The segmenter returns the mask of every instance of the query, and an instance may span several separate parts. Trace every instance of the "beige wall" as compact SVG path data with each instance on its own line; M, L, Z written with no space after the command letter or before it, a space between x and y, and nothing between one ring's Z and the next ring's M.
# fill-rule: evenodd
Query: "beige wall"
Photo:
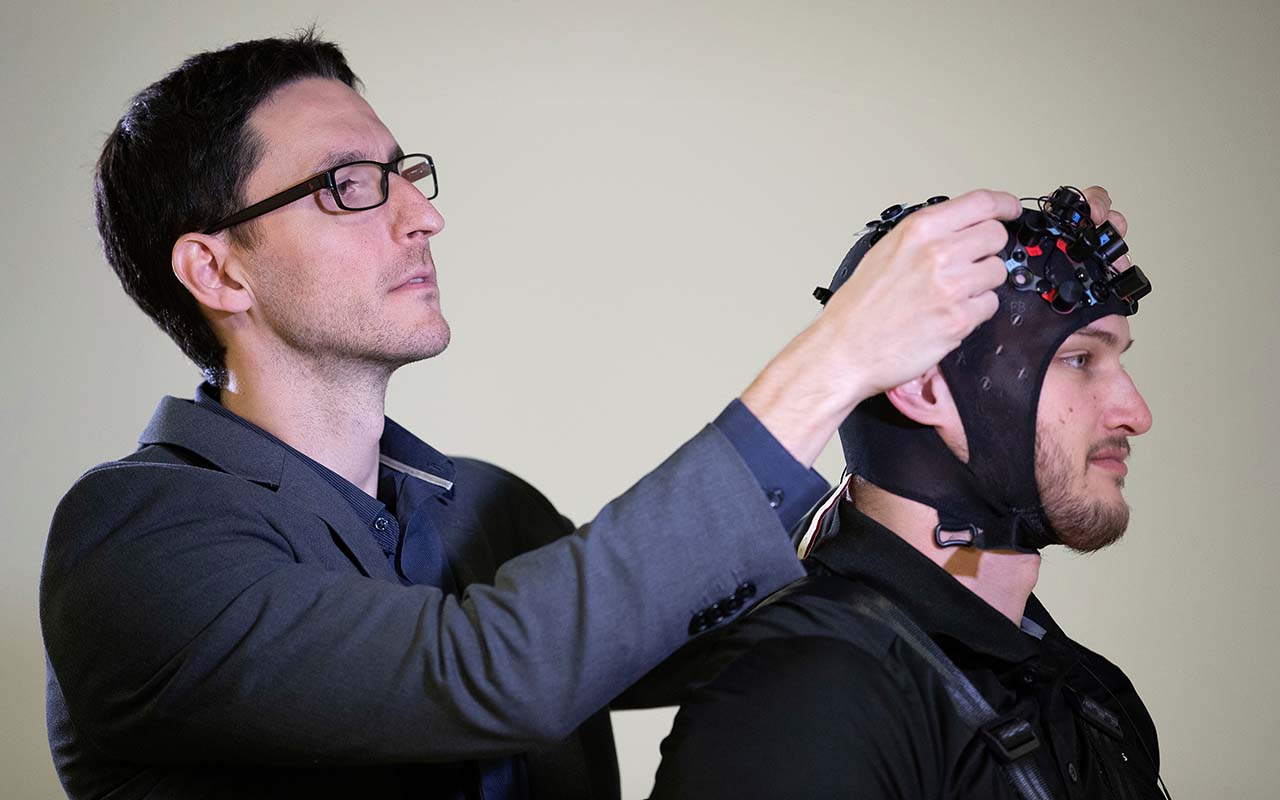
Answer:
M0 33L3 145L3 489L8 551L0 569L0 797L33 798L58 794L44 739L42 655L35 615L37 576L47 521L60 494L84 468L127 451L161 393L190 394L197 374L123 295L98 252L89 203L90 167L130 95L191 52L316 22L345 48L373 103L404 145L438 157L447 227L435 251L455 343L441 359L404 370L391 385L390 413L441 448L496 460L539 485L570 515L583 520L716 412L817 309L807 292L827 279L861 223L889 203L986 185L1032 195L1064 183L1105 183L1130 219L1133 253L1157 286L1134 325L1138 345L1127 360L1157 419L1153 432L1136 443L1129 483L1135 523L1123 544L1090 559L1049 553L1040 592L1067 630L1121 664L1140 688L1160 728L1166 778L1177 797L1274 797L1277 627L1273 601L1277 479L1275 258L1280 7L1275 3L1029 3L835 3L788 7L778 3L626 4L608 12L591 3L136 2L6 3ZM622 715L619 740L628 796L646 793L667 714ZM841 460L831 448L818 466L835 477Z

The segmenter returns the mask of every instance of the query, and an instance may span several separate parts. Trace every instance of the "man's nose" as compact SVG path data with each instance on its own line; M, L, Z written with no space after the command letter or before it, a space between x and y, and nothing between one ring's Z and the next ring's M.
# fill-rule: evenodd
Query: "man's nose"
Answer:
M409 239L434 236L443 229L446 220L415 184L392 172L388 177L388 204L393 211L397 237Z
M1127 430L1128 435L1140 435L1146 433L1151 427L1153 421L1151 411L1142 395L1127 372L1121 371L1118 377L1111 407L1111 417L1108 421L1113 429Z

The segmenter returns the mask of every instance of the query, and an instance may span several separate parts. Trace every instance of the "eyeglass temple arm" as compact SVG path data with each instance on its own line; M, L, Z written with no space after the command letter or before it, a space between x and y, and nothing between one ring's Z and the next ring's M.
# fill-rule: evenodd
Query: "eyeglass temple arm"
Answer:
M221 220L201 232L207 235L215 233L250 220L288 204L312 192L330 187L329 174L325 172L315 176L307 181L267 198Z

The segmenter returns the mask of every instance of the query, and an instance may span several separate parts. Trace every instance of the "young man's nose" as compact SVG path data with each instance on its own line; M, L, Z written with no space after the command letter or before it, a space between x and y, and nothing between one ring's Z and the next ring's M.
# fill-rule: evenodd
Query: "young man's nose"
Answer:
M1127 430L1129 435L1140 435L1146 433L1151 427L1153 421L1151 411L1142 395L1127 372L1122 372L1118 378L1109 413L1109 427Z

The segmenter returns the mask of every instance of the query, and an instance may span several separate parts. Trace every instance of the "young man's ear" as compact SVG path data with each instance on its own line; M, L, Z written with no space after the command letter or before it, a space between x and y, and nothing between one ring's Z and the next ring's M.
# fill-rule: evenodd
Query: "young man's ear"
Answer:
M939 424L945 406L953 406L948 388L937 366L933 366L920 376L891 389L886 393L890 401L898 411L908 418L920 424L932 426Z
M172 249L171 258L172 269L176 277L206 310L230 314L247 311L253 304L252 292L232 265L231 248L218 236L189 232L179 238Z
M917 423L935 428L942 439L963 462L968 460L967 440L958 411L945 379L936 365L919 377L891 389L886 394L893 406L903 415Z

